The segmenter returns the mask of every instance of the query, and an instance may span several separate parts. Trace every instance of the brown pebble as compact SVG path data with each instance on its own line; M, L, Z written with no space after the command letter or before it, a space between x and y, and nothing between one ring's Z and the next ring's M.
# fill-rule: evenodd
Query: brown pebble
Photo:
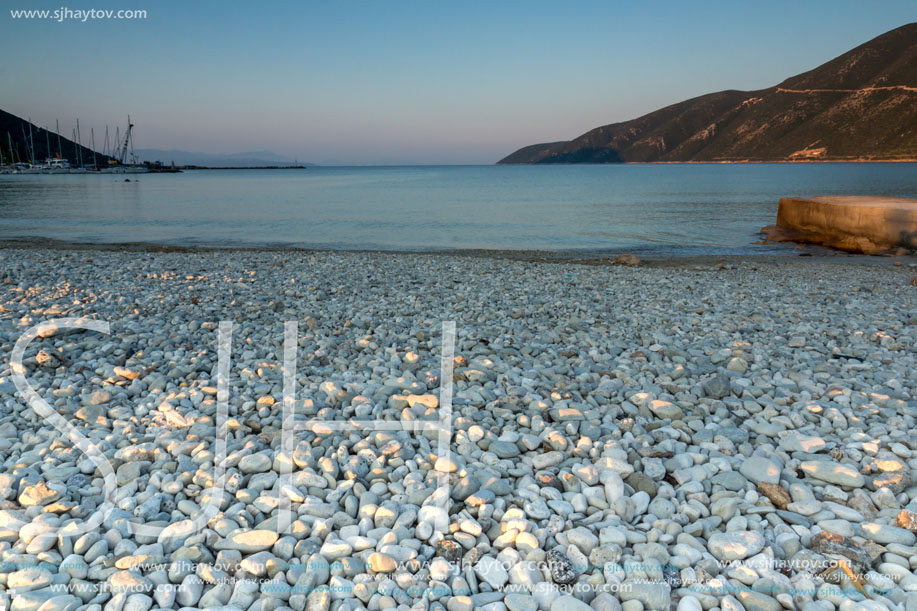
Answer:
M455 562L461 559L463 549L455 541L447 539L441 539L436 544L436 555L440 556L451 562Z
M872 559L870 553L854 541L845 537L824 531L822 531L812 537L810 543L810 548L814 551L823 554L841 555L852 561L858 570L870 567L872 563Z
M762 482L758 484L758 490L768 498L779 509L785 509L788 504L792 502L790 494L777 484L766 482Z
M535 478L539 485L545 487L552 487L562 493L564 492L564 488L562 482L555 476L549 473L541 472L536 474Z
M917 513L902 509L897 516L896 525L911 531L917 533Z
M911 478L903 472L897 472L879 473L873 477L873 483L876 488L887 487L895 494L899 494L911 485Z

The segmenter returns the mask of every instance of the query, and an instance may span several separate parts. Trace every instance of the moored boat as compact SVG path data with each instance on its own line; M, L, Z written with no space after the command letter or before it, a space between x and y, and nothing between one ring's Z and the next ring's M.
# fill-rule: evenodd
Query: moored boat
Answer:
M42 173L55 174L67 174L72 172L71 166L68 160L59 158L49 158L44 161Z

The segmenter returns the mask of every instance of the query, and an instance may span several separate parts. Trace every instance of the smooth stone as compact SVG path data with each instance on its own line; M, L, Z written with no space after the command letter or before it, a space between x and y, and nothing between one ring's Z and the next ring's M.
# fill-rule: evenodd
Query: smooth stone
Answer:
M592 611L592 608L587 604L569 595L560 595L551 602L550 607L550 611Z
M564 453L557 451L552 451L536 455L532 460L532 465L535 470L543 470L561 463L564 459Z
M165 584L158 584L153 593L153 597L157 605L161 608L171 608L176 599L177 589L177 585L170 583Z
M144 593L152 590L153 586L152 582L138 573L126 570L121 570L112 574L108 579L109 590L114 594L123 593L129 594L136 593Z
M148 611L152 606L154 602L152 598L144 594L130 594L127 598L121 611Z
M500 458L513 458L519 456L520 452L518 446L514 443L506 441L496 440L490 444L488 449Z
M758 553L763 549L766 543L764 537L760 533L751 531L735 531L723 533L714 533L708 540L708 549L717 559L726 562L734 560L741 560Z
M717 474L711 478L711 484L719 485L730 491L737 491L744 490L747 485L748 481L741 473L734 471L726 471Z
M780 479L781 469L779 465L770 459L760 456L753 456L744 460L740 467L739 472L756 485L764 482L772 484L778 484Z
M822 502L815 499L807 499L809 500L798 501L787 504L786 510L792 512L806 516L812 515L822 510Z
M899 544L907 546L914 546L917 541L917 535L910 531L896 526L881 524L873 522L862 522L857 529L859 535L867 539L882 544Z
M184 607L194 606L201 598L203 592L204 582L196 575L192 574L185 577L176 590L176 603Z
M44 506L56 501L61 498L62 492L49 487L43 481L38 483L24 488L18 499L21 505L26 507L35 506Z
M670 608L671 600L671 587L663 583L637 582L629 583L632 581L627 579L622 585L622 589L618 593L622 601L639 601L645 609L654 610L662 610ZM630 587L625 589L623 586L630 584Z
M14 589L18 592L25 592L40 589L46 587L52 583L52 577L51 573L38 567L31 567L8 574L7 578L7 588Z
M797 525L806 527L808 530L812 525L811 520L810 520L802 514L790 511L780 510L776 510L776 515L789 524Z
M158 543L162 544L165 553L171 553L181 547L185 540L197 531L197 528L191 520L183 520L169 524L164 528L158 537ZM88 552L86 556L87 562L91 562L88 557Z
M322 546L320 550L321 555L330 561L333 561L348 556L352 553L353 549L351 545L342 541L326 541Z
M583 553L588 555L592 550L598 546L599 542L599 538L591 531L583 527L577 527L566 532L568 541L580 549Z
M447 611L473 611L475 607L475 604L473 600L470 596L462 595L457 595L450 598L447 604ZM328 611L326 609L321 611Z
M827 532L846 537L850 537L854 536L854 528L848 521L839 519L826 519L817 522L818 527Z
M688 595L681 598L677 606L676 611L703 611L703 607L699 599L690 595Z
M778 601L771 597L760 592L755 591L752 589L742 589L737 592L737 597L745 609L745 611L782 611L782 606Z
M795 452L816 453L825 449L827 445L825 441L820 437L816 437L804 435L795 431L792 431L784 436L779 443L780 447L789 452Z
M83 606L83 601L77 596L70 594L60 594L48 599L39 606L37 611L75 611Z
M88 573L89 566L82 556L74 553L69 555L62 560L59 567L59 573L64 573L68 574L75 579L85 579Z
M265 454L259 453L245 456L239 461L238 466L239 470L243 473L249 474L266 472L271 470L272 462L271 458Z
M707 396L716 399L721 399L731 394L731 384L729 378L721 375L718 375L707 381L703 386L703 388Z
M495 589L499 589L506 584L509 578L508 572L497 559L489 556L483 556L474 566L474 573L480 579L486 582Z
M394 571L398 568L398 563L396 559L390 555L374 552L368 556L367 561L368 568L377 573L389 573Z
M278 540L278 533L268 530L247 530L233 533L227 538L216 543L215 548L219 550L236 550L246 554L254 553L271 549Z
M459 463L450 456L442 456L438 457L434 465L434 470L444 473L451 473L457 471L460 467Z
M661 419L678 420L682 419L684 416L682 409L676 405L668 401L660 400L652 400L649 404L649 409L656 417Z
M36 611L49 601L60 596L62 594L48 587L44 589L30 591L15 595L12 599L10 607L10 611Z
M503 603L509 611L538 611L538 605L532 597L527 595L516 593L508 593L503 600Z
M801 463L799 468L804 472L806 476L843 487L854 488L859 488L865 486L865 477L860 473L848 465L833 462L823 461L805 461Z
M310 591L307 597L305 607L305 611L327 611L331 608L332 600L331 593L328 587L322 587Z

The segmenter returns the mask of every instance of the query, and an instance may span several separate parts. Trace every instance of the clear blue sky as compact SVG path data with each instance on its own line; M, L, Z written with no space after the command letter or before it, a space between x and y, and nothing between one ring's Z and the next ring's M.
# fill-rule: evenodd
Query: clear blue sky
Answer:
M890 29L917 19L914 0L853 1L673 2L370 0L263 2L56 0L2 0L0 19L0 108L51 126L58 117L65 135L79 116L83 133L124 122L128 112L137 125L137 147L214 152L269 150L308 161L351 164L422 163L491 163L525 144L570 139L598 125L630 119L670 103L717 90L764 88L815 66ZM61 9L146 9L146 20L12 20L10 9Z

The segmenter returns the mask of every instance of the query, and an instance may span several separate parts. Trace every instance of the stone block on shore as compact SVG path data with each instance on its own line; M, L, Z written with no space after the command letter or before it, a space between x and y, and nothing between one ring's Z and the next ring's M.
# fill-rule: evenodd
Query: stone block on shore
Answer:
M780 199L776 226L765 227L762 231L769 240L801 242L822 245L850 252L866 254L879 254L893 252L899 249L917 250L917 199L890 197L848 196L823 196L810 198L790 197Z

